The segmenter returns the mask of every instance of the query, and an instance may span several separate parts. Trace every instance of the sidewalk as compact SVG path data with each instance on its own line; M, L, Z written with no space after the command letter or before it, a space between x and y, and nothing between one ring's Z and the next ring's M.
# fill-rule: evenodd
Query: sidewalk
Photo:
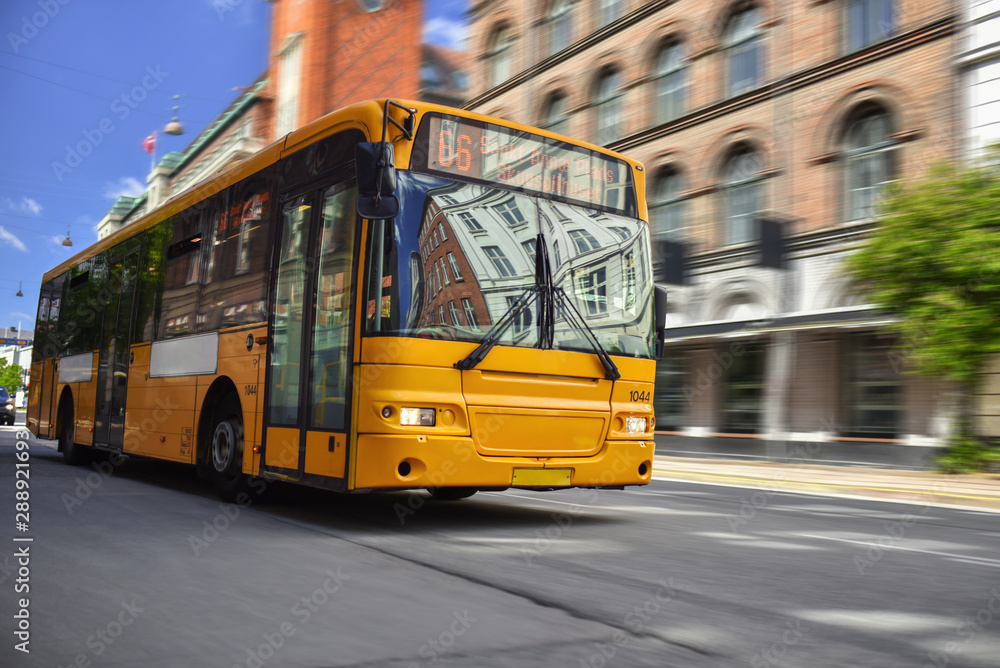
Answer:
M683 458L656 455L653 470L653 478L660 480L674 480L836 496L890 500L923 505L953 506L1000 512L1000 474L950 475L924 471L911 471L851 466L829 466L806 464Z

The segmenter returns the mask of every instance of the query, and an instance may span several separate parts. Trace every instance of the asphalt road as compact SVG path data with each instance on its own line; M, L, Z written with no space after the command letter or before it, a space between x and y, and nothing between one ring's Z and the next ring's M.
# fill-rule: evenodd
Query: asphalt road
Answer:
M1000 666L1000 514L661 481L637 490L484 493L460 502L434 502L422 493L338 496L300 488L271 487L269 497L243 508L221 503L190 468L143 460L89 467L67 467L48 441L30 446L30 523L23 533L15 527L15 427L0 428L0 666L245 666L378 666L408 668L416 666L711 666L933 666ZM28 598L29 655L15 649L22 606L20 598ZM19 573L17 551L28 547L28 574Z

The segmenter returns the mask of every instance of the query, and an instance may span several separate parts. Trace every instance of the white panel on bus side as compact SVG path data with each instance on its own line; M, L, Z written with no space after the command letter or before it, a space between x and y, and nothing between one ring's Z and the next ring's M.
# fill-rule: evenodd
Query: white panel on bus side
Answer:
M92 381L94 353L89 352L72 356L64 357L59 360L58 371L58 383L89 382Z
M212 374L216 373L218 356L219 340L218 332L209 333L171 339L152 343L150 357L150 377L167 377Z

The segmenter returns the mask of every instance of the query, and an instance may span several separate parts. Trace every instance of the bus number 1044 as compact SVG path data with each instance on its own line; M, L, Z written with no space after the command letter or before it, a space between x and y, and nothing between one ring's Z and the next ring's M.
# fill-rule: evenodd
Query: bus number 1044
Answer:
M639 403L637 402L649 403L651 399L651 394L647 391L630 391L630 401L632 402Z

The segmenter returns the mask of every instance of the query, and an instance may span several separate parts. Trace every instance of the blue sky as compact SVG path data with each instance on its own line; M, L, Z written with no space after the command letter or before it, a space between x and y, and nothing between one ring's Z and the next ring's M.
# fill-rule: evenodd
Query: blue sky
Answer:
M133 0L2 0L0 6L0 236L0 329L33 327L41 274L97 240L94 227L120 194L141 194L150 166L150 156L141 149L144 137L157 130L156 157L168 151L180 151L240 93L233 88L251 84L266 67L271 5L263 0L174 0L170 2L137 2ZM461 49L467 0L431 0L424 8L425 41ZM180 95L180 118L187 132L177 138L161 131L172 115L173 95ZM68 225L73 247L63 247ZM24 298L14 296L21 284Z

